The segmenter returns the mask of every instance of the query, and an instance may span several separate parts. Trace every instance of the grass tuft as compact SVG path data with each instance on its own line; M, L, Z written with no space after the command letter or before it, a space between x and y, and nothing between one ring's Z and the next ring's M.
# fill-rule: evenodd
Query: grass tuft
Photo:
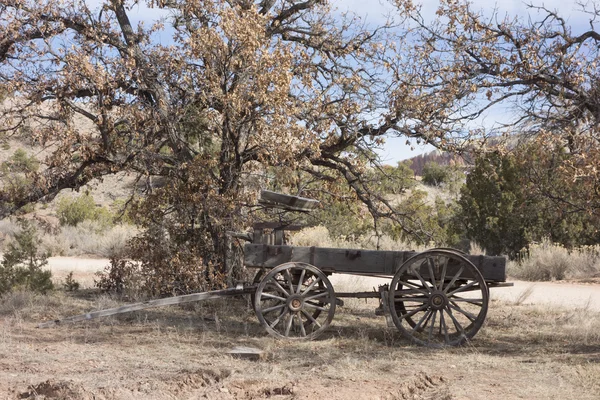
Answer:
M600 277L600 245L579 247L570 250L559 244L553 243L545 239L542 243L531 245L527 252L522 253L521 260L510 262L508 266L508 273L515 278L532 281L543 281L569 279L575 279Z

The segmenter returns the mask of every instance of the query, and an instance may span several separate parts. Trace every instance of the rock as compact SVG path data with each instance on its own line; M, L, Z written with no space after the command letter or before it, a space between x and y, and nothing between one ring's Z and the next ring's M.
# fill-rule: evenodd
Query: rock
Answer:
M251 347L237 346L228 352L232 357L257 361L265 358L265 352L259 349Z

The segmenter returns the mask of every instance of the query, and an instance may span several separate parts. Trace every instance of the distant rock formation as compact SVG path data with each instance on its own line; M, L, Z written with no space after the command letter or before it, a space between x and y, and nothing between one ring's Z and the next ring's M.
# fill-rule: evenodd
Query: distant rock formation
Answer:
M432 162L441 165L458 165L463 166L468 164L468 156L449 153L438 150L434 150L434 151L416 156L406 161L410 162L410 167L414 172L416 176L422 176L423 168L427 163Z

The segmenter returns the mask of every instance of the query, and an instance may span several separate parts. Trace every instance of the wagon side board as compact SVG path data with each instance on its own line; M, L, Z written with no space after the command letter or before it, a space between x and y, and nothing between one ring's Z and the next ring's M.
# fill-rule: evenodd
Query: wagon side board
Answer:
M301 262L313 265L325 272L329 272L372 275L385 275L392 276L404 262L418 253L411 251L384 251L312 247L284 246L247 243L244 248L245 266L250 267L272 268L287 262ZM477 267L486 281L495 282L506 282L505 266L506 262L504 257L466 255L465 257ZM453 269L449 269L447 273L452 273Z

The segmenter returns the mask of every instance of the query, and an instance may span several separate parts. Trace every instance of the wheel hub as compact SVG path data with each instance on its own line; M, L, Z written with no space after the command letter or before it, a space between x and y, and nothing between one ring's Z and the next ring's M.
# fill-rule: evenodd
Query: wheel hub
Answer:
M432 308L436 310L440 310L444 308L448 303L448 301L446 295L442 292L437 291L439 292L436 292L432 293L429 299L429 303Z
M289 298L288 299L287 305L289 309L293 312L297 312L301 310L303 308L304 302L301 296L297 295L294 295Z

